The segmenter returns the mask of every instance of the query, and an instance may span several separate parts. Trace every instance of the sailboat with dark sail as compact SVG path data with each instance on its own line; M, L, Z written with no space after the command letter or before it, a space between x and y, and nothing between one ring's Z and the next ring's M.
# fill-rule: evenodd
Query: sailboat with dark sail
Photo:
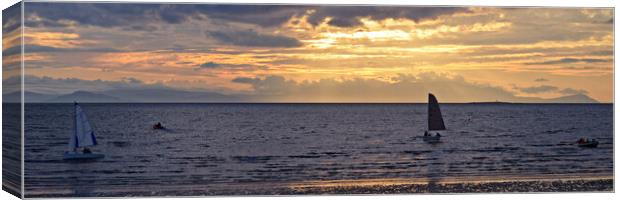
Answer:
M81 107L80 107L76 101L74 104L74 122L73 133L69 142L69 147L70 151L65 152L63 159L66 160L89 160L102 158L105 156L102 154L98 154L92 153L88 147L91 147L97 145L97 142L94 133L93 129L89 123L87 118Z
M428 102L428 128L425 132L423 138L424 141L430 143L435 143L439 142L441 137L442 137L441 133L446 130L446 129L438 102L436 98L433 94L429 93Z

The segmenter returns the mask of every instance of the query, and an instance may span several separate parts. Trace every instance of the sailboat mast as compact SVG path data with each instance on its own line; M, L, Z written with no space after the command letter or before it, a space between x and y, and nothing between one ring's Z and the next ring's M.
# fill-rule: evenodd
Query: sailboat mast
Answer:
M73 151L76 151L78 145L77 134L77 102L74 102L74 114L73 118L74 120L73 137L75 138L75 142L73 147Z

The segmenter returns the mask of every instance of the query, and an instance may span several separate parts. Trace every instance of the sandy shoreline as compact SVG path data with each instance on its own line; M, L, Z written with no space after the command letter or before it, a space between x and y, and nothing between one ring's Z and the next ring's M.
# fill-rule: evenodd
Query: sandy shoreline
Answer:
M297 188L293 194L395 194L418 193L486 193L523 192L613 192L613 179L588 179L586 180L539 180L533 181L529 180L511 181L477 182L465 183L434 183L412 184L376 185L351 185L339 186L317 187L309 187Z
M465 181L456 179L438 181L434 180L408 179L381 179L359 180L346 180L301 182L292 184L288 183L264 183L238 184L226 186L220 185L185 186L148 188L125 188L125 190L103 191L95 189L80 188L81 192L68 190L58 193L26 193L28 198L47 197L65 197L69 196L80 197L130 197L153 196L230 196L251 195L255 196L264 195L324 195L391 194L411 194L430 193L447 194L470 193L512 193L543 192L613 192L613 176L596 176L592 177L564 177L560 178L538 177L522 177L518 179L478 179Z

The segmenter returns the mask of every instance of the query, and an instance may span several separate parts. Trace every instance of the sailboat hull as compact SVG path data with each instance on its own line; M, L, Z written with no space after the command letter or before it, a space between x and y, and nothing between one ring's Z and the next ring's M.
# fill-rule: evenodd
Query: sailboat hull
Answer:
M439 136L423 136L423 141L427 142L428 143L438 143L440 142L440 138L442 137Z
M91 160L104 158L105 156L102 154L86 153L88 154L80 153L68 152L64 154L63 159L64 160Z
M578 145L579 147L594 148L598 146L599 142L598 141L594 141L592 142L578 143Z

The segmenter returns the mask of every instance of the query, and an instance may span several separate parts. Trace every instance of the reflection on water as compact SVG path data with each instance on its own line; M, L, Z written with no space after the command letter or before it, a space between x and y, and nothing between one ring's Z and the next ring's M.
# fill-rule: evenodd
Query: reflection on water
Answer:
M82 104L101 144L93 150L107 155L97 162L71 163L62 161L62 153L66 151L72 125L72 104L27 104L26 109L26 195L41 196L54 194L78 196L109 195L173 195L184 190L237 190L254 187L287 187L300 183L351 180L391 179L396 180L426 180L433 185L457 178L474 180L478 177L601 175L612 175L613 163L613 105L489 105L447 104L441 106L448 131L440 144L426 144L421 137L426 125L426 104ZM580 149L573 144L580 137L596 138L601 142L598 149ZM150 125L160 121L168 130L153 130Z

